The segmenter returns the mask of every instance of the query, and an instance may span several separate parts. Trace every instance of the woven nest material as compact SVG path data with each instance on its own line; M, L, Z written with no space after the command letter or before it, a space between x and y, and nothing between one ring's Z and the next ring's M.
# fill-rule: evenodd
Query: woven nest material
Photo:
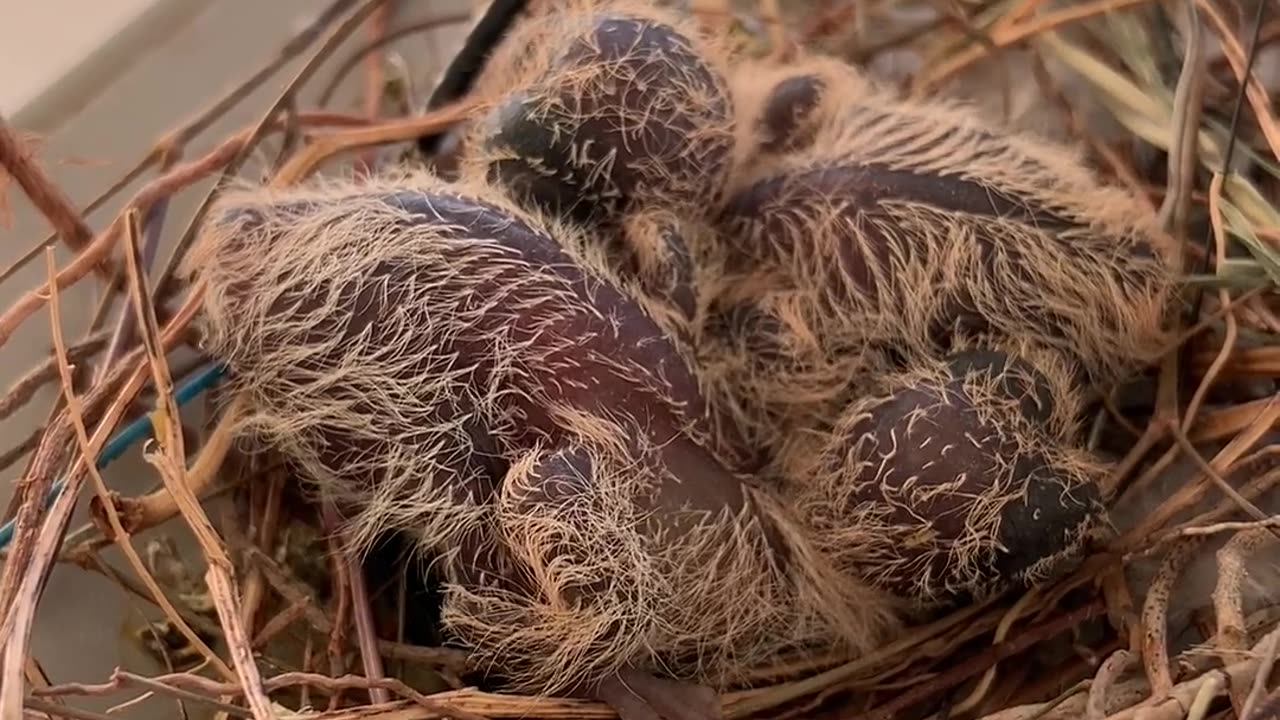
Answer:
M1166 349L1140 372L1099 390L1088 448L1106 467L1070 460L1073 473L1097 473L1114 529L1064 578L924 617L869 651L788 657L743 669L720 698L724 718L857 717L896 718L1266 718L1280 712L1280 689L1272 669L1280 644L1280 433L1280 124L1276 110L1279 19L1255 3L1203 0L1188 2L976 2L706 1L668 4L757 62L783 66L807 50L842 58L909 97L965 100L983 118L1068 143L1104 178L1146 201L1175 245L1189 311L1179 317ZM153 694L149 702L180 700L194 712L256 718L614 718L611 707L589 700L497 693L503 668L481 667L441 635L439 586L430 564L405 540L366 532L363 555L350 555L335 518L298 487L289 464L236 445L229 406L201 432L177 408L219 382L220 370L207 364L180 366L174 354L201 346L191 328L204 303L202 282L187 286L177 270L194 235L150 219L149 210L208 176L262 177L284 189L318 174L453 172L456 127L466 127L492 78L482 78L474 94L439 92L427 111L406 90L435 78L387 53L381 41L441 24L396 28L397 3L336 1L285 53L311 58L260 122L214 144L207 155L160 168L166 149L196 142L211 118L242 101L251 81L166 138L138 168L157 172L112 220L91 224L72 208L12 127L0 124L0 202L24 192L58 230L23 262L42 261L40 248L61 241L78 254L61 268L47 255L58 292L37 286L0 316L0 344L26 323L40 323L72 283L101 283L115 303L122 343L109 330L78 340L54 335L55 351L0 399L0 415L10 415L46 384L65 388L53 420L3 459L7 468L33 452L1 535L6 559L0 581L6 643L0 670L0 711L6 716L100 718L83 707ZM172 670L121 668L110 677L42 679L30 634L47 570L58 562L105 574L156 611L136 640ZM121 496L91 471L147 435L158 488L144 496ZM364 59L369 63L363 110L303 102L324 78L340 75ZM137 247L160 233L173 237L175 252L155 283ZM348 57L333 51L358 32L374 40ZM77 529L67 525L78 500L89 503L91 522ZM1116 349L1074 347L1104 367ZM104 369L92 384L72 371L88 361ZM487 29L482 7L456 27ZM1155 330L1136 326L1123 340L1139 346ZM1132 319L1103 305L1099 323ZM124 563L102 556L114 544L124 551ZM223 334L234 334L236 317L222 317ZM701 203L696 181L681 194Z

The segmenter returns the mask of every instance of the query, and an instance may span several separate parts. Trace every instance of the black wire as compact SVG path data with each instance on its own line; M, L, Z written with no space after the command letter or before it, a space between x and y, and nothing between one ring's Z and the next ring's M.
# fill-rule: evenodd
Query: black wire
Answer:
M1250 77L1259 48L1260 34L1264 19L1266 4L1271 0L1259 0L1255 14L1252 39L1246 57L1246 64L1235 100L1228 132L1228 141L1224 153L1220 170L1225 180L1229 176L1231 163L1237 141L1244 102ZM1189 326L1194 325L1201 312L1205 294L1205 287L1197 286L1194 291L1194 299L1187 310L1183 325ZM1203 255L1195 272L1202 274L1207 272L1214 239L1212 223L1210 221L1202 245ZM1179 375L1184 376L1189 372L1190 365L1188 361L1191 351L1191 343L1186 343L1179 352Z
M1229 176L1231 161L1236 147L1243 107L1251 74L1259 50L1260 32L1264 21L1265 11L1268 0L1259 0L1254 21L1252 38L1246 58L1246 63L1239 89L1236 95L1229 128L1228 142L1222 159L1221 172L1225 179ZM1205 238L1202 245L1203 253L1198 272L1203 273L1207 271L1213 240L1212 223L1205 233ZM1204 287L1197 288L1196 299L1191 309L1190 320L1194 322L1194 318L1198 317L1203 301Z
M427 102L427 110L434 110L460 98L470 91L483 70L491 52L501 41L527 4L527 0L492 0L485 13L470 32L459 52L453 58ZM431 157L436 155L445 133L435 133L419 137L418 146L424 156Z
M1240 88L1235 99L1227 145L1224 155L1222 171L1225 176L1229 171L1229 167L1238 137L1238 127L1247 91L1248 83L1255 63L1259 48L1260 34L1264 19L1267 0L1259 0L1257 7L1249 49L1246 58L1246 63Z

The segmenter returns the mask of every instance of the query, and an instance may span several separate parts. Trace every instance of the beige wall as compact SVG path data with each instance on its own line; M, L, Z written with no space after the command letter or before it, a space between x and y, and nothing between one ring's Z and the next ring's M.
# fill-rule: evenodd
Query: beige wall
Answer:
M190 19L204 4L198 0L43 0L34 3L21 0L0 0L0 111L10 117L23 117L27 123L42 126L80 105L103 84L143 53L142 46L158 34Z

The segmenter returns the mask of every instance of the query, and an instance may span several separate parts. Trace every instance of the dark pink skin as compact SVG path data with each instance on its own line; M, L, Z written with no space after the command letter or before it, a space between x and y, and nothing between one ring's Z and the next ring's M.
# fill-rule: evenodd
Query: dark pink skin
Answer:
M1000 464L1013 462L1016 477L1029 479L1026 498L1010 500L1002 509L1000 541L1008 550L991 552L970 585L952 598L966 601L1027 582L1028 574L1040 559L1054 556L1082 538L1082 532L1105 512L1097 486L1076 484L1067 494L1044 454L999 441L992 423L1013 421L1003 416L984 420L965 387L966 381L980 377L1000 379L994 391L1017 402L1021 416L1039 429L1047 427L1055 402L1049 385L1035 369L1017 356L990 350L972 350L952 356L949 361L950 379L938 385L924 383L899 391L878 406L848 436L852 441L868 434L877 440L878 452L894 454L892 481L860 483L850 499L853 504L869 502L895 511L883 519L888 525L915 528L926 518L937 547L947 547L967 536L966 519L973 499L986 493L988 479L1001 473ZM969 484L955 492L931 496L925 503L915 503L907 499L932 487L950 483L963 472ZM943 556L917 570L932 577L932 587L955 581ZM915 575L896 577L884 589L901 597L914 597ZM851 455L853 447L831 449L829 457L838 462ZM910 489L895 487L897 481L910 482ZM938 452L943 446L951 450L944 456ZM920 448L904 453L900 448ZM842 508L830 508L838 516Z
M650 201L691 206L712 204L729 166L731 149L728 137L703 138L698 131L716 124L728 128L732 106L712 68L697 55L690 40L671 27L651 19L620 14L602 14L592 18L590 31L569 41L554 62L549 77L536 80L530 87L518 88L488 116L487 145L513 152L518 158L498 161L490 167L490 178L509 187L516 196L542 208L588 224L615 222L621 213ZM587 66L624 78L602 91L586 94L562 77ZM693 112L680 99L695 94L715 100ZM693 188L704 188L704 196L689 196ZM674 65L682 69L678 77L670 70Z
M890 298L912 291L874 268L892 267L896 263L929 263L923 248L905 241L894 243L877 231L876 221L889 221L879 209L883 202L913 202L962 215L1013 220L1053 232L1071 232L1059 246L1085 264L1115 252L1114 241L1089 233L1087 221L1033 208L1031 204L975 181L956 177L941 177L870 164L821 166L794 170L758 182L731 197L717 222L721 235L731 243L736 270L746 272L763 267L789 267L795 259L822 252L810 242L813 236L788 230L809 223L813 217L831 218L831 208L838 208L836 218L852 227L857 226L873 244L874 263L853 240L838 244L825 284L829 291L822 296L826 302L843 304L847 299ZM962 287L955 287L932 319L930 335L940 352L948 352L957 337L979 338L1002 329L992 326ZM1035 260L1018 256L1013 248L991 229L977 227L989 273L1010 273L1009 282L1018 280L1018 267L1030 267ZM1035 310L1046 338L1070 355L1066 331L1072 325L1045 306ZM1150 256L1150 249L1138 246L1133 252ZM997 267L995 248L1003 253Z
M834 219L859 226L874 244L875 258L864 257L853 241L838 246L827 286L833 303L847 296L874 297L881 291L891 299L896 291L893 277L878 277L873 267L887 267L891 260L924 262L923 248L905 244L895 246L876 232L876 221L885 219L879 207L886 202L915 203L960 215L1009 220L1065 236L1060 248L1085 264L1117 252L1114 241L1092 233L1092 218L1044 207L1042 201L1021 197L967 176L943 175L873 163L834 160L785 169L758 181L729 198L716 223L736 253L737 269L747 271L760 267L788 267L796 257L813 256L812 236L788 231L810 224L812 218L832 219L832 208L838 209ZM766 99L759 125L766 151L808 149L813 140L813 112L822 99L824 81L816 75L798 75L779 82ZM992 330L963 290L959 288L934 320L934 336L945 353L953 335L978 336ZM891 124L893 119L872 106L849 107L868 124ZM1036 260L1010 256L999 268L987 267L988 272L1013 273ZM1046 333L1053 335L1065 323L1045 308L1038 308ZM1008 255L1014 250L997 234L979 238L987 251L999 249ZM962 130L976 142L1000 144L998 135L969 128ZM1126 248L1135 258L1154 259L1154 251L1143 244ZM1028 170L1044 171L1036 159L1024 159Z
M657 229L659 248L665 255L662 267L644 270L633 248L635 241L629 237L623 237L619 247L608 248L619 266L618 271L625 276L634 277L641 282L648 296L661 299L687 320L693 320L697 307L697 296L694 284L694 264L683 230L678 221L672 220L664 223Z
M490 339L503 331L515 346L531 342L539 364L535 374L515 378L517 392L504 394L504 413L521 418L519 431L490 442L488 429L477 425L470 435L483 446L507 456L538 443L555 448L569 439L545 409L552 404L566 404L593 414L616 415L620 409L632 415L643 440L635 447L661 447L655 460L700 480L672 487L671 508L692 503L712 510L742 506L741 484L685 433L699 430L706 419L706 404L690 371L658 326L618 289L582 270L550 237L495 207L462 196L405 192L381 198L412 213L412 222L440 223L446 243L451 237L490 238L494 244L517 251L521 263L511 263L507 270L473 282L470 293L478 298L504 297L490 316L478 316L475 323L448 338L438 352L457 352L459 366L475 365L472 381L478 389L493 384ZM415 268L403 263L381 267L365 280L363 293L350 298L351 305L362 309L340 327L330 318L316 322L315 337L353 337L372 328L375 342L381 317L400 305L399 287ZM475 413L468 397L442 399L439 419L443 424ZM278 303L277 312L305 312L316 303L304 297L286 297ZM572 307L537 303L568 287L578 296ZM526 263L552 271L545 284L531 281ZM340 470L344 452L336 450L326 460ZM468 252L468 243L459 244L458 253ZM546 314L521 308L546 308ZM333 438L336 448L342 448L342 438ZM387 283L368 282L383 276ZM539 346L558 350L535 351Z
M708 688L689 683L664 679L634 668L624 668L616 676L577 685L566 690L571 696L596 698L612 706L623 720L717 720L720 716L718 695ZM561 507L581 500L594 476L592 458L582 451L562 450L548 455L531 469L532 488L520 496L508 499L514 509L537 513L540 507ZM455 581L465 585L529 594L537 592L534 584L511 559L502 546L475 536L461 550L461 562L456 564ZM669 486L663 485L653 509L655 513L649 524L652 531L665 537L677 536L698 519L687 510L710 509L712 504L723 500L729 508L741 503L721 492L721 497L708 503L709 496L693 485L701 483L701 476L690 474L694 481L680 481L683 492L672 492ZM606 591L609 584L620 578L602 577L586 580L579 585L558 588L569 602L589 602L592 596ZM565 544L545 550L559 562L573 564L579 548ZM762 551L782 555L782 546L776 542ZM705 561L709 571L716 558L709 558Z
M803 243L809 237L786 231L787 223L825 216L832 207L843 209L841 213L851 221L876 216L878 204L887 201L911 201L950 212L1012 219L1048 229L1064 230L1076 225L1070 220L1048 212L1030 210L1026 204L972 180L945 178L875 165L843 165L806 168L762 180L731 197L718 223L724 228L723 236L733 242L744 263L772 265L786 263L790 258L813 250L802 245L793 247L792 241ZM870 294L883 279L874 278L866 262L851 246L840 248L840 271L851 292ZM889 259L890 245L886 242L879 245L884 253L877 258L881 264ZM906 247L897 252L910 253L917 248ZM1000 243L1000 238L990 238L991 246Z
M670 253L672 266L655 279L636 268L633 240L622 226L626 214L656 206L698 214L719 204L732 161L732 103L724 81L710 62L699 56L695 42L674 27L651 18L620 12L597 12L562 43L547 75L515 89L480 123L487 129L480 142L490 149L517 156L490 162L487 175L520 201L581 224L610 253L615 270L640 281L645 292L690 319L697 303L692 280L692 265L680 227L668 227L662 239ZM584 89L579 78L586 72L615 77L617 81ZM707 103L688 103L690 97L708 98ZM576 16L565 23L581 22Z
M534 505L571 497L594 477L589 456L565 449L577 439L545 410L554 403L621 420L627 425L635 471L670 472L672 476L648 500L654 537L679 535L697 520L697 511L743 510L750 501L740 481L686 433L705 424L705 403L688 368L655 323L619 290L581 270L551 237L495 207L458 195L405 192L377 198L410 213L409 224L430 223L441 226L441 244L463 239L454 248L459 255L474 251L476 238L515 252L519 261L472 284L460 297L503 298L492 311L447 337L423 337L423 342L437 347L436 355L457 353L459 367L475 366L470 382L478 395L495 382L511 382L496 413L519 419L497 436L469 395L441 399L436 420L443 425L468 417L469 442L482 452L467 455L467 467L444 470L460 495L483 501L492 499L511 461L536 445L552 450L534 470L535 490L523 500ZM315 339L373 334L362 341L377 343L379 331L389 313L406 310L401 287L410 274L432 270L401 263L379 266L348 299L359 310L346 321L319 319L310 332ZM530 591L518 568L502 550L477 533L458 548L457 582L499 584L515 591ZM343 470L369 441L331 432L320 460L337 476L355 484L379 482L377 477L350 477ZM496 375L491 362L493 336L504 332L514 347L531 346L529 373L513 377ZM305 314L319 305L320 299L293 295L277 302L276 312ZM305 214L311 209L300 203L277 211ZM781 555L786 551L780 539L771 536L771 550ZM558 298L568 286L577 298L568 303ZM306 335L263 342L308 342ZM233 371L253 371L251 358ZM586 600L594 588L577 588ZM431 308L410 308L407 312L431 312ZM252 280L239 290L252 292Z
M763 113L758 122L762 150L773 152L795 150L807 144L811 134L810 115L818 106L827 89L822 79L814 75L800 75L785 79L776 85L765 102Z

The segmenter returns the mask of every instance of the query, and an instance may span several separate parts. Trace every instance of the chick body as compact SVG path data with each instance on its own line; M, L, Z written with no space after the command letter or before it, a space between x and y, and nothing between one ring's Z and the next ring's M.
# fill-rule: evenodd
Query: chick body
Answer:
M921 610L985 597L1015 587L1026 587L1065 573L1081 557L1088 541L1106 530L1106 515L1097 484L1105 468L1078 446L1076 393L1064 386L1070 380L1052 353L1015 349L970 348L878 379L878 387L849 405L832 428L792 442L782 456L792 465L786 477L798 479L790 492L797 513L822 551L843 568Z
M592 2L574 1L520 24L497 58L484 92L490 96L488 114L476 126L463 173L501 183L514 198L554 214L600 228L617 223L625 212L652 206L691 213L720 202L733 162L733 109L725 79L724 53L685 17L649 4L619 0Z
M591 688L625 667L657 668L718 687L784 651L869 646L894 620L878 593L833 572L775 500L728 472L697 439L706 434L704 402L683 360L651 319L619 289L576 263L553 237L571 230L521 210L482 185L456 187L418 176L364 184L228 194L216 210L188 264L188 273L207 281L206 324L209 351L230 366L234 385L252 401L244 430L289 457L315 490L333 498L349 513L356 550L388 529L408 533L427 551L441 554L449 580L444 615L447 628L523 690L547 692Z
M1167 318L1175 293L1176 250L1150 213L1127 192L1100 184L1071 151L1034 138L991 128L966 109L946 102L905 102L840 65L820 60L791 69L777 88L799 78L819 86L787 112L769 105L789 101L787 92L767 93L757 118L742 122L755 130L759 160L735 178L735 187L718 221L732 272L765 275L782 290L807 289L815 330L833 342L892 340L894 344L927 353L945 352L957 336L1032 339L1066 354L1085 374L1085 380L1106 384L1132 372L1168 346ZM770 155L766 149L778 143L770 116L793 117L787 153Z

